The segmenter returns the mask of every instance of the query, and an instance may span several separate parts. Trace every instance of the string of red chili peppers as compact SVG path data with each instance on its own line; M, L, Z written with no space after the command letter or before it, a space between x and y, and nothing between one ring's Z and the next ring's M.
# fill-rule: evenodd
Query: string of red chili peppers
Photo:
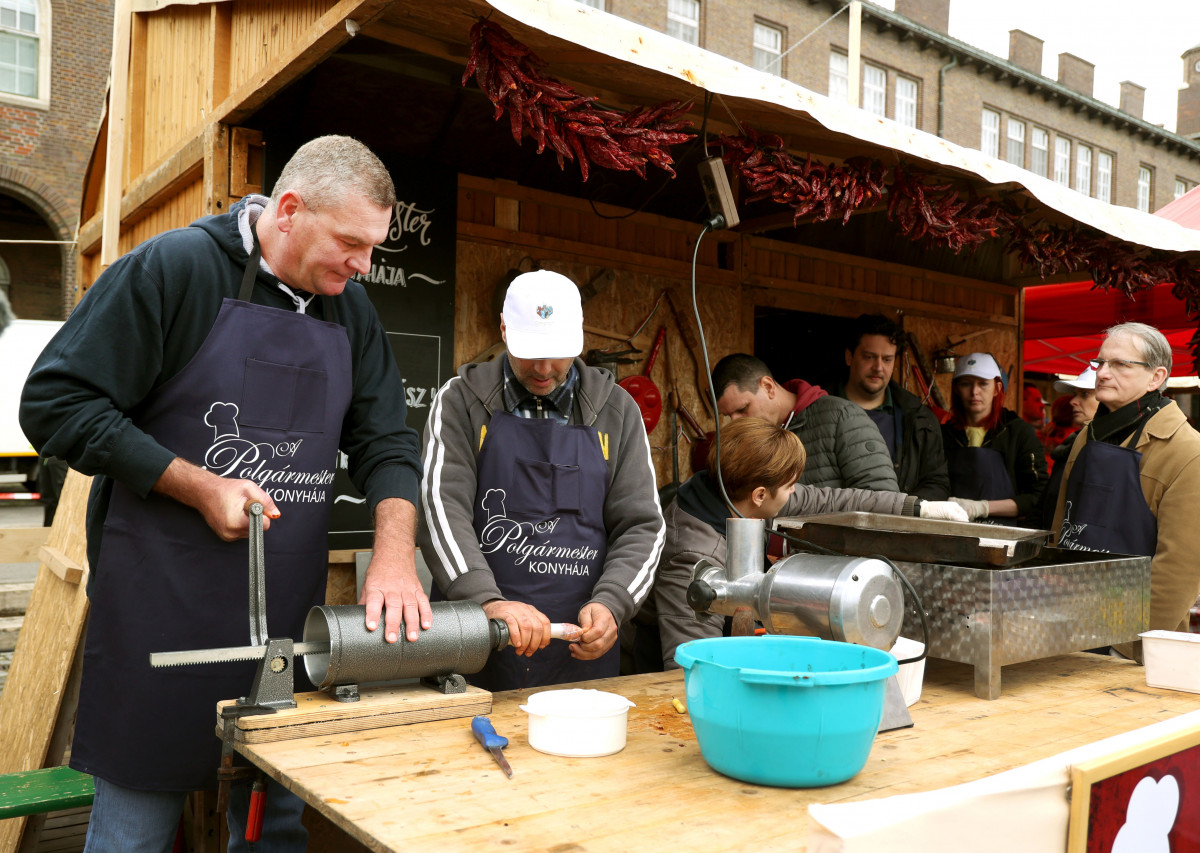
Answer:
M692 106L674 100L648 108L641 107L625 112L596 107L597 97L579 95L573 88L541 72L546 63L497 24L480 19L470 30L471 52L461 82L465 86L472 75L495 107L496 121L507 111L514 140L520 145L527 133L536 140L538 155L549 145L555 152L561 169L568 160L578 164L583 181L587 181L591 164L616 171L633 171L644 179L647 162L675 176L669 147L691 139L695 135L683 131L693 123L681 118Z

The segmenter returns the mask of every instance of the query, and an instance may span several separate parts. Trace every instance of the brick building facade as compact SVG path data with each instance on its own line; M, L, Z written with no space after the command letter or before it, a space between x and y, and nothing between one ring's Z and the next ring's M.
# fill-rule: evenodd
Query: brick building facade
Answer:
M1183 54L1186 88L1180 90L1177 133L1142 120L1143 88L1132 82L1123 83L1118 108L1093 98L1093 64L1070 54L1060 54L1058 81L1042 76L1042 40L1018 30L1011 31L1009 58L998 57L947 35L950 0L895 0L895 13L864 1L862 6L860 106L968 148L980 149L1099 199L1152 212L1200 182L1200 44ZM746 64L774 72L810 90L843 100L848 79L849 24L843 0L605 0L608 12L669 33ZM583 0L596 7L602 0Z
M75 301L75 248L70 243L33 242L74 240L85 172L103 115L105 91L110 65L113 5L111 0L0 0L0 239L15 242L0 242L0 289L6 291L15 315L23 319L62 319Z

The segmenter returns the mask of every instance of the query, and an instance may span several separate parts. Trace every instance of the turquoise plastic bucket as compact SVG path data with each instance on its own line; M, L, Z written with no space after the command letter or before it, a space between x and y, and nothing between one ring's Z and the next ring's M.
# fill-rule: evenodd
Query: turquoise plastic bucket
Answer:
M886 679L897 672L897 662L889 653L872 648L808 637L765 636L702 639L679 645L674 659L684 668L688 710L704 758L712 768L728 776L753 783L785 787L818 787L844 782L864 767L882 716Z

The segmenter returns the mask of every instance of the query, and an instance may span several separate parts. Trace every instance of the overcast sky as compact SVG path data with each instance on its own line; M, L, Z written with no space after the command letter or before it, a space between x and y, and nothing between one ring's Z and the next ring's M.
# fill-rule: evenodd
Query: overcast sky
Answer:
M1144 119L1175 131L1178 88L1183 81L1182 52L1200 43L1200 0L951 0L949 34L1002 58L1008 58L1009 30L1018 29L1044 40L1042 74L1057 80L1058 55L1066 51L1096 65L1094 97L1117 107L1120 81L1129 80L1146 88ZM893 10L895 0L875 0L879 5Z

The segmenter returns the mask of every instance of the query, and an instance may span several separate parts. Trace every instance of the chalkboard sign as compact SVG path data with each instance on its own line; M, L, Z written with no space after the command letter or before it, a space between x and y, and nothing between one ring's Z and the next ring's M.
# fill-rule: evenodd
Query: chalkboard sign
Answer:
M414 162L391 163L386 156L381 157L393 176L398 197L387 241L375 249L370 273L355 277L365 286L384 327L406 387L407 423L421 436L433 397L453 372L453 340L457 215L457 175L453 170L433 164ZM330 536L330 549L371 548L371 521L363 498L352 485L346 467L346 456L339 454L337 475L334 483Z

